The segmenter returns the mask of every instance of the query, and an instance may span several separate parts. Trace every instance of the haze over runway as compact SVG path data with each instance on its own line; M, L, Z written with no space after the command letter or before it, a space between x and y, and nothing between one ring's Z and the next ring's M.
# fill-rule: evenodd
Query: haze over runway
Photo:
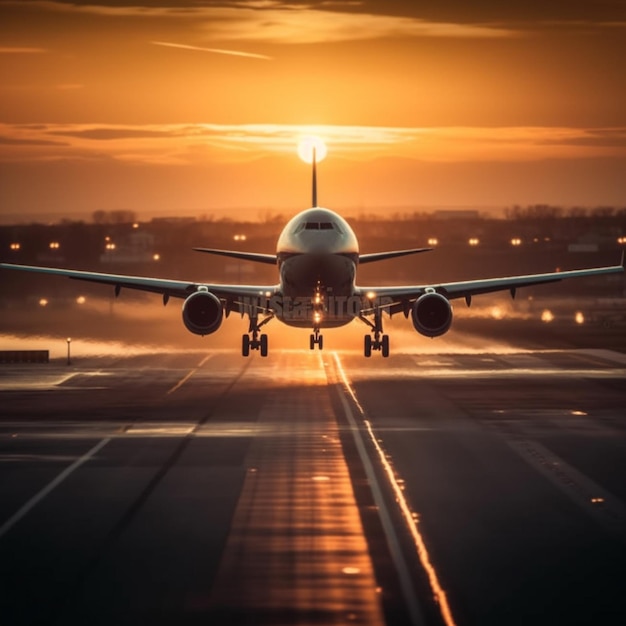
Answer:
M357 352L277 350L268 357L243 359L232 351L120 353L41 365L0 365L0 616L8 624L186 624L209 623L250 624L487 624L624 624L622 569L625 555L624 354L605 350L467 350L419 353L410 349L386 359L366 360Z

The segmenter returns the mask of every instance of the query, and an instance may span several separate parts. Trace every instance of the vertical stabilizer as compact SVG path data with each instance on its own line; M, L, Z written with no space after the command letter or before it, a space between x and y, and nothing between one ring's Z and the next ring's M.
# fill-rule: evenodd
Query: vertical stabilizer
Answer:
M317 187L316 164L316 149L313 145L312 152L312 206L313 208L317 207Z

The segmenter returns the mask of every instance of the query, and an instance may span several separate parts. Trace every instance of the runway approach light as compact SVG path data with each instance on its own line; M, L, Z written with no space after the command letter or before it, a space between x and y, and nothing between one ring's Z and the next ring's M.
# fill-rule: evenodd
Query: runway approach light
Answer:
M575 315L575 320L576 324L580 325L584 324L585 320L584 315L581 311L577 311Z
M549 323L553 321L554 319L554 315L550 310L546 309L542 312L541 317L541 321L545 323Z

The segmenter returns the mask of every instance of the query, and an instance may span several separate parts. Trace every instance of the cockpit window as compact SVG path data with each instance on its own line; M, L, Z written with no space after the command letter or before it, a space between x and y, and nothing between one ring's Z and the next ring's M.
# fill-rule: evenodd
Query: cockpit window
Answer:
M295 231L297 234L303 230L336 230L341 232L337 225L333 222L301 222L297 227Z

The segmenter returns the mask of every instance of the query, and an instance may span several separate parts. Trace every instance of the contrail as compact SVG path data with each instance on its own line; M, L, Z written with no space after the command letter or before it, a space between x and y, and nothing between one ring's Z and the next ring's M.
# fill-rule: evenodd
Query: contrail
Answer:
M189 45L165 42L152 41L151 44L168 47L183 49L206 52L226 55L250 58L265 60L272 60L272 57L260 54L231 50L200 47Z

